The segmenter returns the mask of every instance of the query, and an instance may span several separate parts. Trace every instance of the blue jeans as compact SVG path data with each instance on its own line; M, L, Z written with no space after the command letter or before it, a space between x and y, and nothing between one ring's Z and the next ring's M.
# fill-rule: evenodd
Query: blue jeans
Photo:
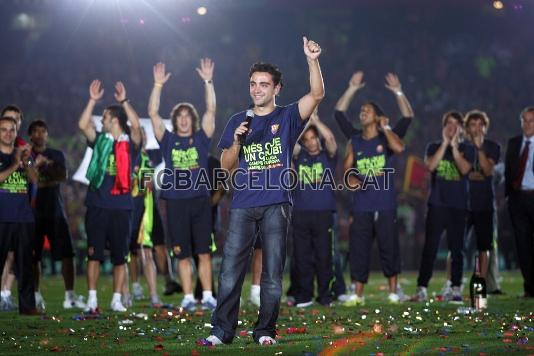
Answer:
M287 203L261 207L242 209L231 209L229 227L224 247L223 257L219 280L219 290L216 309L213 314L211 335L215 335L225 343L232 343L237 325L241 290L251 257L256 236L256 229L258 225L261 232L263 256L262 260L261 289L260 295L261 303L258 319L254 328L253 337L256 342L263 336L275 337L276 333L275 329L279 311L282 292L282 279L286 253L286 241L291 212L291 206Z

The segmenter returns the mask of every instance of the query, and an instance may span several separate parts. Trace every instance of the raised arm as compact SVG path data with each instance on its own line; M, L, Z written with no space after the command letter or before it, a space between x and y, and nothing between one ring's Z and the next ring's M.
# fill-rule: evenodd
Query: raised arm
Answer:
M130 103L126 95L126 90L122 82L117 82L115 86L115 98L125 111L129 122L130 123L131 137L132 142L138 147L142 146L141 145L142 139L141 127L139 117L133 107Z
M400 139L398 135L394 133L388 123L389 122L388 118L382 116L379 119L379 123L380 127L385 135L388 144L388 148L397 154L403 152L405 148L404 142Z
M201 126L205 133L208 138L210 138L214 135L215 127L216 98L213 81L214 62L208 58L203 58L200 62L200 68L196 68L197 72L204 82L205 94L206 110L202 118Z
M150 95L148 108L148 112L153 128L154 133L157 140L161 141L165 132L166 128L162 118L160 117L159 112L161 92L164 85L167 81L171 75L171 73L165 73L165 64L160 62L156 64L153 68L154 84Z
M347 144L346 148L346 152L343 165L345 174L347 174L347 171L353 168L354 168L354 156L353 149L351 141L350 140ZM346 183L348 184L348 188L351 190L358 190L361 186L361 181L357 178L355 174L352 174L348 176L348 180Z
M93 80L90 85L89 90L90 97L88 102L86 106L79 119L78 125L83 134L89 142L94 142L96 138L96 131L93 123L91 118L97 101L98 101L103 97L104 91L101 87L101 82L98 80Z
M397 75L393 73L388 73L385 78L386 82L385 87L393 93L394 93L396 98L399 109L403 118L413 118L414 114L413 110L407 98L402 91L402 87Z
M316 42L309 40L305 37L303 37L303 47L309 67L310 79L310 92L301 98L298 103L298 107L300 115L303 120L307 120L313 112L314 110L323 98L325 94L325 90L318 58L321 53L321 48Z
M356 92L364 87L366 83L362 82L364 73L361 71L356 71L352 76L350 80L347 88L343 94L337 102L335 108L336 111L345 112L347 111L354 96Z
M336 153L337 149L337 144L334 136L332 132L320 119L316 111L311 115L310 120L312 125L315 125L318 131L320 136L324 139L325 143L325 147L330 157L334 157Z

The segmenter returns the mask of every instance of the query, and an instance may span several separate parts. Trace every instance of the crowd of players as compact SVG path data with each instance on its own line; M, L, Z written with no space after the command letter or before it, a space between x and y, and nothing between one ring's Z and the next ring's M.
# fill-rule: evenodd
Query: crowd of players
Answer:
M45 235L50 242L53 260L61 260L65 291L64 308L82 308L93 313L100 310L97 293L100 270L107 249L113 266L113 295L109 309L122 313L143 295L138 273L142 270L148 286L152 307L163 306L158 294L157 271L165 276L165 295L184 292L179 306L191 312L198 307L214 311L212 336L207 343L231 342L234 308L239 302L245 266L252 260L253 279L249 300L261 309L254 338L261 343L273 343L271 323L276 320L280 301L278 280L284 267L287 229L291 229L291 283L287 298L297 307L306 308L315 301L325 306L337 302L349 306L365 304L364 287L368 281L372 243L376 239L388 291L385 302L425 301L441 236L445 231L450 255L450 276L443 298L455 302L462 302L463 251L465 234L474 229L483 277L487 275L494 237L495 195L492 179L495 165L500 161L501 145L486 138L491 119L481 110L443 113L441 139L428 143L424 161L431 173L425 240L414 297L407 299L397 283L401 268L397 220L395 157L406 149L403 140L415 115L396 74L387 73L385 87L395 96L402 116L392 129L388 117L376 102L362 103L359 116L360 129L354 128L346 113L356 93L365 87L362 71L355 72L335 107L334 118L348 140L343 159L339 164L338 144L329 128L317 115L317 106L325 94L318 62L320 46L304 38L304 52L310 68L310 92L292 105L276 107L275 98L282 88L282 74L273 64L255 63L249 72L253 119L247 120L248 112L240 112L230 119L218 145L223 151L220 162L208 154L215 129L216 103L213 60L203 58L197 71L205 89L205 111L201 116L191 103L177 103L170 112L172 130L167 129L159 113L162 90L171 76L160 62L153 67L154 81L147 109L160 150L156 156L145 149L146 135L120 81L114 86L117 104L106 107L102 114L102 130L97 133L91 117L105 90L97 79L90 84L88 102L79 119L79 127L93 151L87 174L89 185L86 198L87 268L88 300L74 294L74 252L59 185L68 178L63 152L48 146L48 126L42 119L30 122L27 143L21 136L22 110L10 104L0 114L0 264L3 268L0 310L17 309L10 292L16 279L18 287L18 309L21 314L34 314L46 308L39 287L40 263ZM527 107L520 114L523 133L508 142L505 166L506 189L524 283L524 297L534 297L533 233L534 229L534 147L534 107ZM219 283L220 298L216 299L212 274L213 232L217 206L227 189L223 183L177 188L177 176L184 172L190 182L197 182L204 176L211 178L219 166L231 173L245 169L232 183L244 183L258 171L260 183L273 183L277 189L233 189L232 210ZM342 174L343 188L353 191L349 247L351 287L346 288L335 251L336 188ZM280 186L280 172L271 177L267 172L278 172L284 168L292 168L301 184L291 192ZM160 158L173 174L164 174L158 185L154 184L154 168ZM174 281L171 264L175 259L181 285ZM198 272L197 291L193 287L193 269ZM159 199L164 201L164 212L159 210Z

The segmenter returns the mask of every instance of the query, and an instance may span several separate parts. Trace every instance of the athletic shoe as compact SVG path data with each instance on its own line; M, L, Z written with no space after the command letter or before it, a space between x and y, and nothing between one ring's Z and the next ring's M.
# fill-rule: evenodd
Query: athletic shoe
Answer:
M353 306L364 306L365 304L365 298L364 296L360 297L358 295L354 294L352 295L351 295L347 301L345 301L343 305L346 306L352 307Z
M42 296L43 295L39 292L35 292L35 305L38 310L44 311L46 307L44 299Z
M450 300L449 301L450 303L457 304L463 304L463 300L462 296L461 287L452 287L452 295Z
M295 306L295 307L300 308L306 308L312 305L313 303L313 301L309 300L311 301L298 303Z
M163 293L166 296L173 295L171 294L177 293L181 293L184 291L183 290L180 284L175 281L168 281L165 286L165 289Z
M72 298L66 298L63 303L63 307L64 309L68 309L77 308L82 309L86 308L86 305L83 300L84 300L83 296L77 296L75 293Z
M131 308L133 305L133 299L131 294L127 293L121 295L121 304L126 308Z
M7 296L9 297L2 297L0 301L0 311L14 311L18 310L18 308L17 304L15 304L11 296Z
M269 336L263 336L259 338L258 343L261 345L272 345L276 344L276 340Z
M295 298L292 296L287 296L286 302L289 307L290 307L294 306L296 302L295 303Z
M132 286L132 291L133 299L137 301L143 300L145 298L144 295L142 286L138 283L134 283Z
M184 298L181 303L180 307L190 312L194 312L196 309L196 300L187 298Z
M420 286L418 287L417 288L416 293L411 299L411 301L416 302L426 302L428 299L427 288L425 287Z
M127 310L127 309L122 303L120 300L114 300L116 301L112 301L110 305L111 310L115 312L126 312Z
M156 295L151 297L151 306L154 308L162 308L163 306L163 304L159 296Z
M249 302L256 306L256 307L260 307L260 294L255 294L251 293L249 297Z
M202 306L202 310L208 310L212 311L216 309L217 303L216 299L212 296L202 300L201 302Z
M196 341L196 345L199 346L214 346L223 344L223 343L218 337L214 335L211 335L206 338L200 339Z
M345 302L349 300L351 296L350 294L341 294L337 296L337 301L344 303Z
M401 300L400 301L400 296L396 293L389 293L388 298L388 302L391 304L399 304Z
M93 299L89 298L85 308L84 311L88 313L92 313L97 312L98 308L98 303L96 298Z
M437 296L437 300L444 301L448 301L452 300L452 285L450 280L447 280L441 290L439 295Z

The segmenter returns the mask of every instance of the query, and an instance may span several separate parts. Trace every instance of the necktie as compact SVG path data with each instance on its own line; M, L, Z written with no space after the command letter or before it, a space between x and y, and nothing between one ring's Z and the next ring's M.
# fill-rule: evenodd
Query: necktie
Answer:
M512 184L512 186L514 190L518 190L520 189L523 178L525 172L527 161L529 153L529 149L530 141L526 141L525 145L522 151L520 156L519 165L516 176Z

